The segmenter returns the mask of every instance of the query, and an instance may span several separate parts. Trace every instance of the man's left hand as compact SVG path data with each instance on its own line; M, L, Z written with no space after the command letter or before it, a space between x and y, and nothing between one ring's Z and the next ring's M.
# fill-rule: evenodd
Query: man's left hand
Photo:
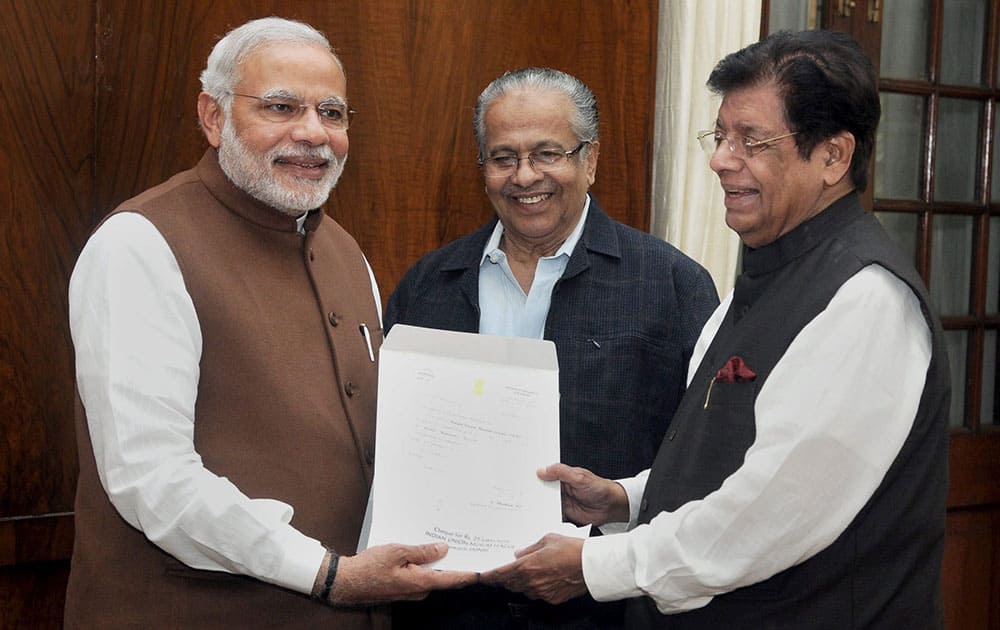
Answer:
M522 593L533 599L540 599L552 604L559 604L584 594L587 590L582 571L582 551L584 540L549 533L536 543L515 553L516 561L482 574L481 582L502 586L512 591Z

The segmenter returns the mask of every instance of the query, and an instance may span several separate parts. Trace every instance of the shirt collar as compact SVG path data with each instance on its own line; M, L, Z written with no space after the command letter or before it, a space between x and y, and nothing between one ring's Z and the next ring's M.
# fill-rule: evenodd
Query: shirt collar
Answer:
M564 255L570 257L582 234L587 217L591 201L589 193L585 199L583 210L574 229L571 233L550 258L554 258ZM492 233L485 246L480 261L480 266L484 263L486 259L495 253L503 254L499 247L504 230L502 221L497 221Z

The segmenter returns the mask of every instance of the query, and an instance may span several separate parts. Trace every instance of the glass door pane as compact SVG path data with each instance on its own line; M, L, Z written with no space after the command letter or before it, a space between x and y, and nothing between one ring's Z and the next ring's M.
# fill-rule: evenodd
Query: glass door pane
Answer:
M880 95L882 115L877 134L875 164L874 191L876 197L921 200L924 146L925 108L925 97L883 92Z
M974 250L972 216L935 215L932 224L932 235L930 292L934 304L941 316L967 315L970 311L970 299L972 256Z
M972 202L977 199L977 169L980 140L980 125L983 118L983 105L981 101L951 98L941 98L939 115L935 172L934 200L947 201Z
M995 203L1000 201L1000 159L1000 143L997 139L997 134L1000 133L1000 116L994 115L993 141L993 145L991 169L991 200ZM993 103L996 109L997 103Z
M875 216L882 224L885 229L900 248L905 252L912 263L916 264L918 247L918 215L909 213L891 212L876 212Z
M774 33L780 30L789 30L796 31L817 29L817 0L771 0L769 17L768 32Z
M943 3L943 20L941 70L941 80L943 84L962 85L982 85L983 81L982 71L985 47L985 31L988 25L987 16L987 0L948 0Z
M922 80L927 80L927 53L930 0L885 0L883 7L880 72L882 77Z
M997 330L987 330L985 336L983 363L983 376L982 385L983 393L980 419L981 425L1000 425L1000 411L997 407L995 394L997 385L997 343L998 335Z
M986 285L985 308L987 315L996 315L1000 310L1000 217L993 216L989 221L989 244L987 264L987 280Z
M960 427L964 425L966 369L968 333L963 330L944 330L945 343L948 352L952 387L951 396L950 423L951 427Z

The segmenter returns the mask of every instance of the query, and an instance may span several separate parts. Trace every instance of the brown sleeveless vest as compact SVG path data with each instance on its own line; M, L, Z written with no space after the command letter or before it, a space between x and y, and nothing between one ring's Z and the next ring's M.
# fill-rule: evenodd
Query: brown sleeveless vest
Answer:
M371 361L359 326L368 325L376 353L383 338L367 270L357 243L337 224L318 210L308 217L305 236L297 233L294 220L274 211L232 186L218 167L215 151L210 149L195 167L121 205L114 212L136 211L154 223L173 251L196 310L203 337L194 442L207 470L228 479L251 498L277 499L294 507L293 527L344 554L355 551L372 475L377 365ZM303 627L369 628L384 621L381 614L364 609L332 609L299 594L246 577L191 569L154 545L118 515L100 485L82 407L77 414L80 473L76 503L76 535L66 607L66 627L198 628Z

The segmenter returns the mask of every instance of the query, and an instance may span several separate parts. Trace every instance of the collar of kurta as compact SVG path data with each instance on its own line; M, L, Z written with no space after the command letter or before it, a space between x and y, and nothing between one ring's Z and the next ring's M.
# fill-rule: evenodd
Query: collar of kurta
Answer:
M839 199L825 209L769 244L756 249L747 247L743 247L743 273L750 276L761 276L780 268L803 255L842 229L864 213L858 194L852 191Z
M864 212L857 194L853 191L839 199L815 216L806 221L768 245L755 249L743 247L743 273L736 279L731 307L733 322L739 322L757 300L767 289L774 277L772 273L799 258L840 231Z
M217 149L209 148L196 166L196 172L213 196L232 212L259 226L277 231L294 232L298 231L296 218L283 213L253 197L233 184L219 166ZM322 209L310 210L304 225L305 232L314 231L320 224L323 213Z

